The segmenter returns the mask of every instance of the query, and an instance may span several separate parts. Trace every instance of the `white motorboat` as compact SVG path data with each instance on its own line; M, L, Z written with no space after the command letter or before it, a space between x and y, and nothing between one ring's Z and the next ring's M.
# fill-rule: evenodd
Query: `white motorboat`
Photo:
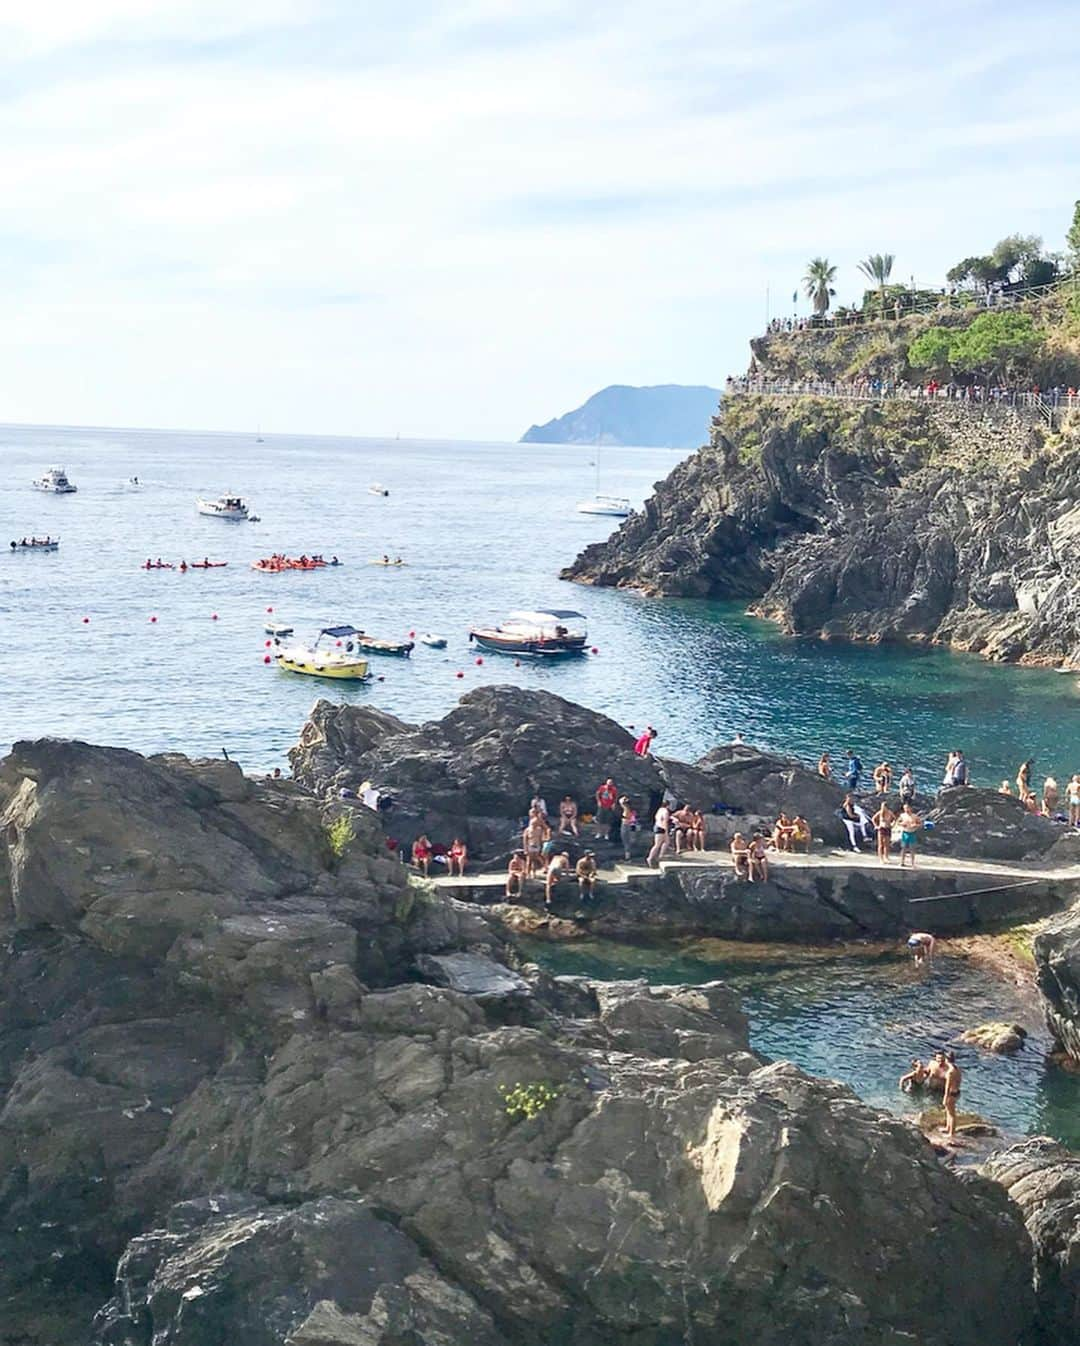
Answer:
M472 628L468 638L483 650L520 656L549 658L584 654L588 637L586 618L577 611L552 609L548 610L521 610L512 612L497 626Z
M197 509L200 514L232 521L243 521L249 519L249 512L247 504L239 496L223 496L215 500L197 499Z
M389 490L379 483L373 483L368 487L368 491L376 496L389 497Z
M447 645L447 638L443 636L432 633L423 633L418 638L420 643L428 647L438 649L444 649Z
M77 487L69 480L64 469L59 467L52 467L43 476L32 483L33 488L55 494L63 494L76 493Z
M579 502L576 507L579 513L594 515L603 515L622 518L628 517L632 512L632 507L629 499L620 497L601 495L597 495L590 500Z
M10 543L10 552L33 551L58 551L61 539L48 536L44 538L30 537L24 538L17 542L13 539Z

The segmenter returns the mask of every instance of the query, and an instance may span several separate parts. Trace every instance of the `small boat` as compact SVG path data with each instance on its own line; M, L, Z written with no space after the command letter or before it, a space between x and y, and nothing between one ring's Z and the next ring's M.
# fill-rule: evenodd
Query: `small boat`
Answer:
M398 642L382 639L368 635L362 631L357 631L353 639L357 648L367 653L409 657L414 647L414 641Z
M390 568L403 566L407 563L399 557L393 560L385 556L381 558L372 558L369 562L370 565Z
M341 562L334 561L328 562L320 556L316 557L303 556L294 558L279 554L273 556L260 559L251 563L251 568L264 573L276 573L299 570L304 571L312 571L330 567Z
M389 490L379 483L373 483L368 488L369 493L379 496L385 497L389 497Z
M232 521L240 521L249 520L249 513L247 504L239 496L223 496L215 500L196 499L197 509L200 514Z
M294 627L285 625L273 623L267 623L264 627L265 632L278 640L288 638L294 634Z
M77 487L69 480L64 469L59 467L52 467L40 478L35 480L32 484L35 489L55 494L77 493Z
M492 628L473 628L468 636L480 649L519 656L549 658L583 654L588 636L586 619L581 613L570 610L519 610L510 613L506 620Z
M288 671L317 677L358 681L366 681L371 677L367 660L358 656L353 640L360 633L350 625L322 629L311 645L298 644L284 648L276 655L277 666Z
M176 568L174 564L161 561L152 561L148 560L141 564L139 568L146 570L172 570Z
M58 551L61 539L48 537L41 539L35 537L24 538L17 542L13 540L9 543L11 552L28 551Z
M590 500L579 502L576 507L579 513L594 515L603 515L622 518L628 517L633 511L630 501L626 498L603 495L596 495Z
M428 647L438 649L446 648L447 644L447 638L433 633L424 633L418 637L420 643Z

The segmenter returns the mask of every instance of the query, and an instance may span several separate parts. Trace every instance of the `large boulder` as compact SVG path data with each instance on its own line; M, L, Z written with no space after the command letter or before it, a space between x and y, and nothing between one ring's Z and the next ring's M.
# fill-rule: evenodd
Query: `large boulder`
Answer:
M1013 861L1045 855L1063 836L1063 827L1039 815L1029 813L1016 797L1002 795L994 790L972 787L959 787L942 791L933 806L925 814L925 820L933 825L922 840L928 853L954 855L984 860Z
M1066 912L1047 921L1035 936L1033 946L1036 968L1036 982L1041 996L1046 1023L1054 1037L1074 1060L1080 1062L1080 905L1076 905Z
M717 800L745 815L757 815L771 822L783 811L790 816L801 814L810 822L814 835L831 842L844 842L846 833L836 814L845 796L841 788L795 760L766 753L748 745L717 746L696 762L696 767L711 778Z
M1049 1345L1080 1341L1080 1157L1047 1137L1033 1137L993 1156L981 1169L986 1176L1000 1183L1022 1211L1034 1249L1035 1285L1042 1338Z

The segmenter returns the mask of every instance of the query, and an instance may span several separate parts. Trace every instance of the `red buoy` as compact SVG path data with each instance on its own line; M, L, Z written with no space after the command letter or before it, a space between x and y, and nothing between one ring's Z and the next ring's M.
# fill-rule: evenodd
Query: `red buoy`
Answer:
M156 615L152 615L149 619L150 623L156 623L157 621L157 617Z
M408 634L410 639L415 639L416 634L415 630L410 630Z
M271 664L271 656L268 654L264 656L264 664Z
M455 674L458 679L463 679L464 675L463 671L459 671Z
M268 639L264 643L264 647L268 649L271 648L272 641Z
M274 609L272 608L274 607L267 607L266 611L268 614L272 614Z
M89 624L90 620L89 616L85 616L81 619L83 624Z
M217 621L218 619L218 615L217 613L213 613L211 617L212 622L213 621Z
M598 648L594 646L594 647L591 648L591 653L596 656L599 652Z
M484 662L483 658L478 656L475 660L476 666L482 666Z

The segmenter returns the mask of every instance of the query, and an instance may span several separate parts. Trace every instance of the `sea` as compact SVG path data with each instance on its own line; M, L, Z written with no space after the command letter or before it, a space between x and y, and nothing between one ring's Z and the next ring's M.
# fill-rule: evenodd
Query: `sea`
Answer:
M792 639L729 604L655 599L561 582L557 573L585 546L604 538L617 521L576 512L597 487L640 504L684 454L662 450L296 436L8 426L0 429L0 607L8 651L0 670L0 752L19 739L55 735L155 752L231 757L252 773L282 767L316 697L379 706L413 723L441 716L468 690L493 682L543 688L605 712L630 729L656 726L658 752L691 759L734 737L814 763L822 749L907 765L928 785L939 779L949 748L964 748L976 784L996 784L1028 756L1062 780L1080 767L1080 690L1075 676L1001 666L935 649L853 646ZM870 1100L905 1111L895 1080L910 1058L951 1040L965 1023L1019 1015L1035 1036L1012 1064L962 1050L972 1104L1016 1134L1042 1129L1079 1144L1080 1082L1047 1066L1037 1018L1000 983L960 960L938 963L928 987L913 980L903 959L838 954L813 962L787 950L757 962L709 941L642 948L586 944L538 953L556 970L685 982L725 976L744 994L757 1048L852 1083ZM372 657L376 680L364 685L323 682L282 671L269 659L267 623L291 624L300 637L346 622L392 640L431 631L447 637L445 651L418 646L410 659ZM590 654L545 665L476 652L467 632L516 608L577 608L589 618ZM276 552L338 555L342 566L317 572L258 573L251 562ZM233 524L196 513L196 498L240 493L260 520ZM30 484L53 465L65 467L78 493L51 497ZM7 543L29 534L60 536L57 553L11 553ZM158 557L175 565L207 558L229 564L214 570L142 570ZM370 563L385 553L406 562L390 570Z
M229 756L254 772L282 766L316 697L376 705L414 723L441 716L471 688L496 682L548 689L608 714L630 729L653 724L660 753L692 758L740 733L750 742L816 763L819 752L855 748L868 768L881 759L914 767L921 783L939 780L949 748L965 749L975 784L997 784L1028 757L1060 780L1080 768L1080 688L1077 676L991 665L976 657L908 647L862 647L792 639L728 603L646 599L632 592L577 586L556 577L583 547L606 537L618 521L575 511L597 488L640 504L685 454L664 450L348 438L85 428L5 426L0 428L0 606L8 648L0 678L0 748L26 736L61 735L138 749ZM392 640L430 631L448 638L445 651L418 646L410 659L374 658L371 684L319 683L266 662L267 622L291 624L299 637L346 622ZM477 652L467 639L470 626L496 621L514 608L576 608L588 617L591 653L581 659L541 665ZM250 563L274 552L338 555L341 567L317 572L258 573ZM196 513L196 498L227 493L248 499L259 523L231 523ZM52 497L30 486L51 465L66 467L78 494ZM61 537L57 553L11 554L6 543L31 534ZM141 563L158 559L227 561L221 569L144 571ZM407 563L389 570L369 563L386 553Z

